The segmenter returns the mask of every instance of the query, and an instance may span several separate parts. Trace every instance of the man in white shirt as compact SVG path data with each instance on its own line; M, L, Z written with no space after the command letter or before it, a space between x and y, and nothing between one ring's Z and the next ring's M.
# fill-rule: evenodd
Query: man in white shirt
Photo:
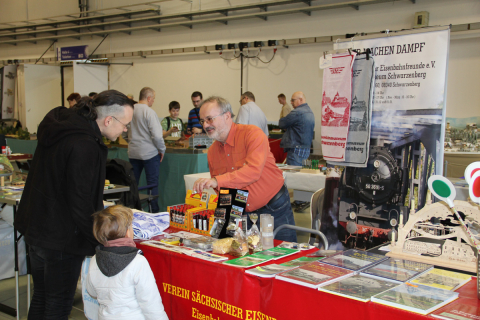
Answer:
M241 106L235 122L238 124L248 124L255 125L261 129L268 137L269 133L267 120L265 115L258 105L256 105L255 100L254 94L248 91L243 93L240 100Z
M128 130L128 154L130 162L133 167L135 178L138 184L142 172L145 167L147 185L157 185L152 190L152 195L158 195L158 185L160 162L162 162L166 148L163 137L163 130L157 115L153 109L151 108L155 100L155 91L149 87L145 87L140 92L139 101L135 106L132 120L130 130ZM159 211L158 198L150 204L154 213Z

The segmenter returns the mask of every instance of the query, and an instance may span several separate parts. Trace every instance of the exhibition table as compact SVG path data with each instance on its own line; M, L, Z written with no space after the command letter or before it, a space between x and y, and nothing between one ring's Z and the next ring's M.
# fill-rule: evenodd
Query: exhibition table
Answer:
M19 306L19 256L18 247L19 241L22 235L18 235L17 230L14 223L13 225L14 243L14 255L15 287L16 288L15 295L16 298L15 303L16 308L12 308L6 305L0 304L0 311L16 317L19 319L19 312L18 314ZM15 218L18 205L20 202L21 192L16 191L14 195L3 195L3 197L0 197L0 204L4 204L9 205L13 207L13 222ZM27 258L27 311L30 304L31 291L30 286L30 273L28 259L28 249L25 250ZM114 188L104 189L104 194L108 194L124 192L128 192L131 188L127 186L117 185Z
M280 147L281 139L282 138L268 138L269 142L270 150L272 153L275 159L276 163L282 163L286 160L287 154L284 150L284 149Z
M206 150L196 150L181 148L172 148L168 147L163 160L160 166L159 182L159 203L160 211L165 211L167 206L176 204L183 203L186 195L184 192L184 175L189 174L208 171L208 166ZM12 152L34 154L37 144L37 140L21 140L7 138L7 145L11 147ZM108 158L112 159L117 158L128 161L127 145L109 145ZM144 171L139 182L139 186L143 186L147 185Z
M142 250L151 267L169 319L199 319L220 320L235 319L261 320L326 319L370 320L375 319L403 320L428 319L428 317L402 310L370 302L366 303L326 293L310 288L271 278L262 278L247 274L244 269L206 261L148 246L139 244L136 246ZM297 258L308 253L304 251L293 256L276 260L275 263L280 263Z
M480 161L480 152L453 152L444 152L444 160L445 164L444 168L445 176L450 177L458 178L463 177L466 167L471 163L476 161Z

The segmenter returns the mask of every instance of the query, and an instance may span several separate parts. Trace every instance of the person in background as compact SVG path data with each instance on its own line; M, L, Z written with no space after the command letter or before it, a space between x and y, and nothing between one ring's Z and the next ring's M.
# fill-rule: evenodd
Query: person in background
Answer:
M292 111L292 107L286 102L286 96L282 93L278 95L278 101L282 106L282 107L281 111L279 120L280 119L286 116Z
M280 119L279 122L279 128L287 130L283 135L280 145L287 153L286 163L289 165L298 166L302 165L303 160L308 159L313 138L315 125L315 119L312 111L306 101L305 95L301 92L296 92L292 95L291 102L294 109L287 116Z
M133 94L129 94L131 93L127 94L127 97L132 100L134 100L134 98Z
M187 130L187 134L204 133L206 133L205 132L199 122L199 114L200 106L203 100L203 96L201 92L197 91L196 91L192 93L191 98L194 107L189 113L188 117Z
M268 129L268 123L265 114L255 102L255 97L252 92L246 91L241 97L240 102L241 106L235 122L238 124L250 124L255 125L261 129L266 135L268 137L269 134Z
M162 127L163 131L163 139L169 136L173 137L184 138L184 126L183 122L179 117L180 110L180 106L179 102L175 101L171 101L169 104L169 110L170 116L165 117L161 122Z
M139 101L136 105L130 129L127 134L122 136L128 143L128 152L129 160L133 167L135 178L138 185L143 168L145 170L147 185L156 185L152 190L152 195L158 195L158 185L160 165L163 159L166 148L163 137L163 130L157 115L152 108L156 96L154 89L145 87L140 90ZM151 202L152 210L154 213L159 212L158 198Z
M67 97L68 104L69 102L69 108L72 108L79 100L80 102L81 97L79 93L75 93L75 92L71 94Z
M133 214L130 208L119 205L115 205L95 213L93 217L93 234L100 244L95 248L96 254L92 259L89 268L86 283L86 289L91 296L97 299L99 306L98 319L130 319L169 320L165 312L155 279L148 262L143 255L142 251L136 248L136 244L133 240L134 235L132 226Z
M93 98L96 94L97 96L97 92L90 92L88 96L91 98ZM131 100L133 100L132 98Z
M84 256L92 256L98 243L93 234L93 213L103 208L103 198L108 150L101 138L105 137L113 141L126 129L133 117L133 102L120 92L113 90L100 92L94 99L83 97L74 108L57 107L50 111L41 122L38 129L38 143L15 219L15 226L24 237L29 247L29 254L34 290L27 319L67 319L71 310Z
M285 185L282 171L276 166L274 157L270 150L268 138L257 126L252 125L234 124L233 119L233 114L231 106L224 98L214 96L207 99L203 102L200 112L200 120L209 137L215 140L208 150L208 162L211 178L202 178L195 181L193 190L201 194L205 188L214 188L217 192L222 188L228 188L241 189L249 191L249 195L245 211L249 214L253 213L262 214L271 214L274 218L274 228L286 224L295 225L295 223L288 190ZM291 229L283 229L276 235L276 239L293 242L297 241L296 232ZM248 218L248 225L251 226L251 222Z

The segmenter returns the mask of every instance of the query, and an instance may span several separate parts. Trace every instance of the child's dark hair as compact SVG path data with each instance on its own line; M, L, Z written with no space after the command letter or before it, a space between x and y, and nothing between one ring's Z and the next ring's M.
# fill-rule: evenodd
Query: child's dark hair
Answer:
M107 90L102 92L101 92L92 98L88 97L82 97L73 108L78 114L89 120L95 120L98 118L103 118L109 115L116 115L123 114L125 105L134 108L134 101L128 98L127 96L120 92L115 90Z
M169 111L173 109L180 109L180 105L179 102L175 101L171 101L169 104Z
M93 235L100 243L105 245L109 241L125 237L128 229L131 226L133 218L133 213L131 209L120 205L114 205L106 208L93 214Z

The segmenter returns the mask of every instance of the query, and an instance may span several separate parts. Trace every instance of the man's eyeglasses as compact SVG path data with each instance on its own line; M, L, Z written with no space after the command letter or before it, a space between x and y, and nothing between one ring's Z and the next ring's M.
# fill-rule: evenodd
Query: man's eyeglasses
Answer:
M200 119L199 122L202 126L203 126L206 121L209 124L211 124L216 117L217 119L217 117L222 115L226 113L227 112L224 112L216 116L212 117L208 116L204 119Z
M290 102L293 103L294 101L300 99L298 98L294 98L296 99L291 99Z
M124 126L124 128L128 129L130 128L130 124L125 124L116 118L117 117L112 116L110 116Z

